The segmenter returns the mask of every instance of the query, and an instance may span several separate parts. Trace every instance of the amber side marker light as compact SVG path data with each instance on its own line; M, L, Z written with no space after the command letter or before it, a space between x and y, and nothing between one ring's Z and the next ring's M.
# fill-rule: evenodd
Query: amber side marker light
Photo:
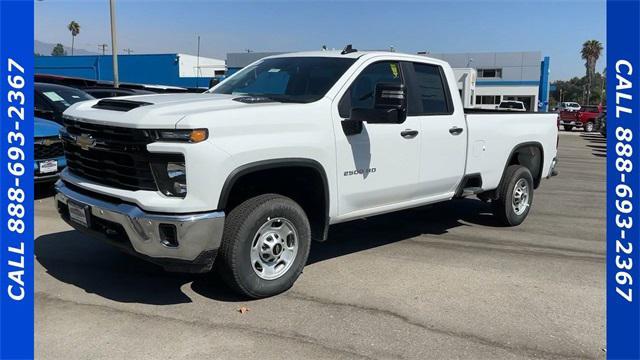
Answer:
M207 139L208 137L208 130L206 129L197 129L191 131L190 136L189 138L192 143L198 143L203 141Z

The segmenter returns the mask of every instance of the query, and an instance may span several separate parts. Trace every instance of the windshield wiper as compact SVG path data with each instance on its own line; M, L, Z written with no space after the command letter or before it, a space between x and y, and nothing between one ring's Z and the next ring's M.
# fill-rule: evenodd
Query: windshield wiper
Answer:
M307 101L296 99L286 96L277 95L271 94L248 94L248 96L250 96L260 98L265 98L276 102L287 103L307 103Z

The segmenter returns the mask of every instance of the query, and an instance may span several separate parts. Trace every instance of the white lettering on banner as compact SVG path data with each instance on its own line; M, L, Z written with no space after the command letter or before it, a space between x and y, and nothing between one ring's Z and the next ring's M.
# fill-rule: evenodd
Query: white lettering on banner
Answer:
M620 60L616 62L615 70L616 68L616 78L617 82L616 89L616 117L620 117L622 113L632 114L632 108L624 106L621 105L622 100L632 101L632 95L627 93L621 92L625 90L630 90L632 87L632 82L628 79L623 76L624 75L629 76L633 74L633 68L630 62L626 60Z

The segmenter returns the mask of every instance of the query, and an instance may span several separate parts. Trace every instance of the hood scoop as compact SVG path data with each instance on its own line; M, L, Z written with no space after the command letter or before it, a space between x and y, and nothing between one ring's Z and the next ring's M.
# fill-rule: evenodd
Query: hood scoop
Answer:
M99 101L99 102L92 106L92 108L98 109L118 111L127 112L136 108L149 105L153 105L153 103L128 100L104 99Z
M240 96L242 97L237 97L232 100L248 104L263 103L274 102L274 100L268 97L262 96Z

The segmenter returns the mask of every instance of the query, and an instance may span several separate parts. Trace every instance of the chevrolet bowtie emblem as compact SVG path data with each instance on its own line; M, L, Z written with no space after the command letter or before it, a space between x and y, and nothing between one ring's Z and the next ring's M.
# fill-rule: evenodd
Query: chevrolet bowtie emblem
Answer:
M80 146L81 149L86 150L95 147L96 143L96 141L91 135L87 134L82 134L78 136L75 138L76 145Z
M62 142L61 141L61 140L57 138L46 138L36 142L38 144L45 146L50 146L54 144Z

